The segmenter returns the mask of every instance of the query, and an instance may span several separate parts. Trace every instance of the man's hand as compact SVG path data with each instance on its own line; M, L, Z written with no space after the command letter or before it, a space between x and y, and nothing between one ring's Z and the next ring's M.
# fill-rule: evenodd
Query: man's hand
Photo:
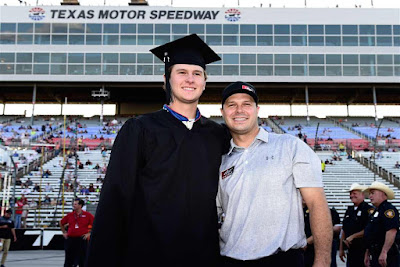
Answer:
M17 237L15 235L14 237L14 242L18 241L17 240Z
M346 238L344 242L345 242L348 247L350 247L350 244L351 246L353 239L354 241L354 237L355 236L351 235L350 236Z
M382 251L379 256L378 260L379 264L383 267L386 267L387 265L387 252L386 252L382 250Z
M339 252L339 256L342 262L345 262L346 256L346 255L343 249L340 249Z
M67 232L63 232L63 236L66 240L68 237L68 233Z
M370 265L370 257L369 252L370 251L366 250L364 258L364 265L367 267L371 266Z
M88 240L90 237L90 232L86 234L85 234L82 236L84 240Z

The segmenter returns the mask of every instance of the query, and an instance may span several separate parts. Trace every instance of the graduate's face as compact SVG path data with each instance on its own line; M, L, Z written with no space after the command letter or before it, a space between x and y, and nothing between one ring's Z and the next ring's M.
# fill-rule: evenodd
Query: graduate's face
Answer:
M206 82L204 69L201 67L196 65L182 64L176 64L172 66L171 72L170 79L172 102L177 102L189 104L193 103L197 103L205 88Z
M244 135L258 131L258 114L259 108L256 104L253 98L249 95L245 93L237 93L230 96L225 102L221 111L222 115L224 118L225 122L232 134Z

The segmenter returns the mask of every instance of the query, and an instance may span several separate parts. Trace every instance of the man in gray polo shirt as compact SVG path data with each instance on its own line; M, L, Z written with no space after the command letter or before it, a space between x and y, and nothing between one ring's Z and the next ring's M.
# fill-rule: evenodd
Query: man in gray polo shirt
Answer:
M220 232L220 251L223 258L223 266L304 266L303 249L306 245L302 204L303 197L310 211L312 232L314 237L315 255L314 266L329 266L331 257L332 227L330 212L328 207L323 189L320 161L314 152L302 141L292 135L267 133L263 128L258 126L258 99L255 88L250 84L242 82L235 82L225 88L222 95L222 115L232 135L231 147L228 153L223 156L220 171L219 189L217 199L219 214L223 220Z

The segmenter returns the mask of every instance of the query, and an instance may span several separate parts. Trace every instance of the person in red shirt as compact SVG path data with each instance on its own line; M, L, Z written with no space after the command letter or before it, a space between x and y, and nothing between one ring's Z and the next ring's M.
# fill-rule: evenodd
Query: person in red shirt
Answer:
M93 224L94 216L90 213L83 210L84 202L82 199L76 198L73 203L73 212L67 214L60 222L60 227L63 233L65 240L65 260L64 267L77 266L76 263L79 263L80 267L84 266L88 242L90 236L90 232ZM68 225L68 230L65 229Z

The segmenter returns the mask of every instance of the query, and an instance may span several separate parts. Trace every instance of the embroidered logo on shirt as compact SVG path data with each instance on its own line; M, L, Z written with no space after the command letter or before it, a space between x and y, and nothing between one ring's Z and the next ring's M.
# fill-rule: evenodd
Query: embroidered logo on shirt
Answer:
M234 171L234 166L226 170L221 172L221 176L223 180L224 179L232 175Z
M386 217L392 219L395 215L395 213L393 209L388 209L390 210L386 210L384 214L385 214Z

